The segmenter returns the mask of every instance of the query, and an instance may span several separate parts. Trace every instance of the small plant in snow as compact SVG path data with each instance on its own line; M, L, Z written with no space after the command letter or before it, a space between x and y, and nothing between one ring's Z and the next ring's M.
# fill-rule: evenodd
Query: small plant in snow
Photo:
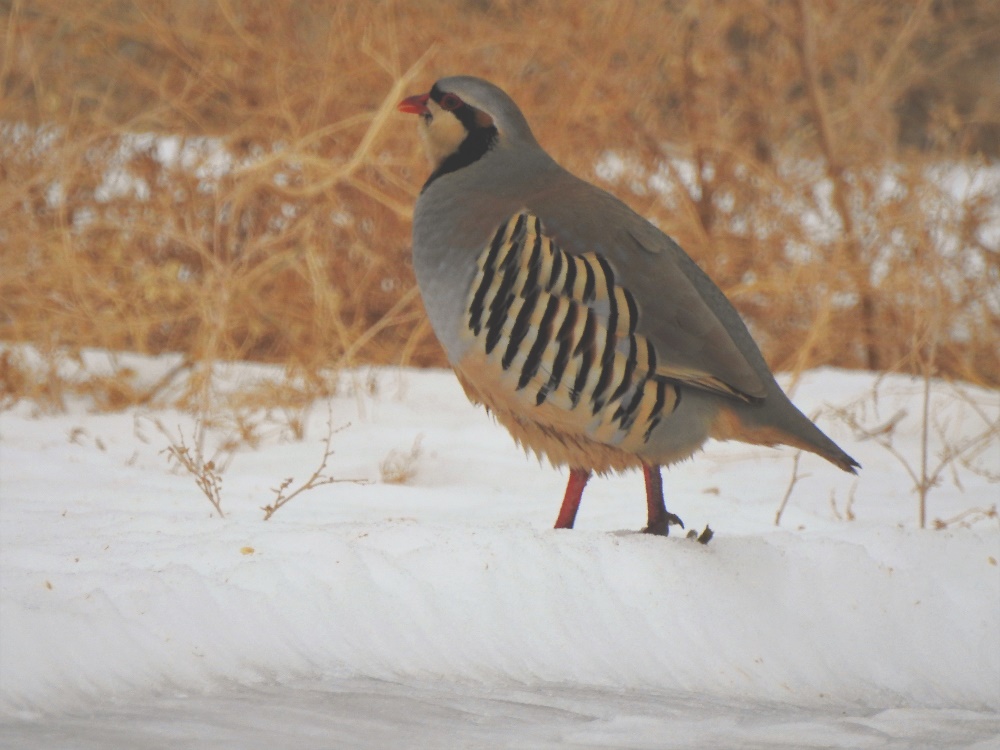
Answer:
M792 474L788 486L776 512L774 522L774 526L780 526L781 518L793 491L796 484L802 479L810 475L807 474L799 474L799 467L802 451L797 451L794 456L793 461Z
M892 400L892 395L880 392L881 378L877 380L870 394L833 413L851 428L858 440L874 442L895 458L911 479L918 503L918 522L920 529L927 526L928 497L933 489L949 479L957 488L962 489L961 474L963 470L984 478L993 483L1000 483L1000 473L990 461L1000 447L1000 412L994 404L983 403L958 384L948 384L926 376L918 381L921 391L921 411L916 417L920 450L915 455L899 445L897 439L910 415L904 408L896 409L889 418L882 418L879 413L880 401ZM934 528L944 528L954 523L969 523L971 519L997 518L996 505L985 509L972 509L950 520L934 519Z
M159 421L156 426L172 441L163 452L167 454L170 463L182 467L193 477L197 486L206 497L220 517L225 517L221 505L222 475L214 459L205 460L202 448L203 443L198 433L202 422L196 430L195 448L189 448L179 427L176 441Z
M855 491L857 484L855 481L852 485L845 503L843 510L839 509L836 499L835 493L831 490L830 499L830 504L834 517L838 520L854 521L856 517L853 511L853 506L855 498Z
M422 455L421 441L423 436L418 434L409 450L392 449L379 466L382 483L391 484L405 484L414 478L417 470L417 463Z
M271 488L276 497L273 502L261 508L264 512L264 521L269 520L275 512L296 497L305 492L326 485L338 482L350 482L363 485L368 480L360 479L338 479L324 474L329 458L334 454L331 445L333 435L338 433L350 426L349 423L337 429L333 428L331 414L327 424L328 429L324 442L324 451L319 465L307 480L298 486L293 488L294 477L288 477L276 488Z

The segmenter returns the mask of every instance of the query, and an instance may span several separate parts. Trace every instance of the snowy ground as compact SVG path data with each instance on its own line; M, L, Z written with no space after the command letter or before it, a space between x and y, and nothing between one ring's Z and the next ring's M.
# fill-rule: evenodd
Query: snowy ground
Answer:
M327 472L338 478L369 478L369 484L335 483L307 491L264 522L261 510L285 476L305 480L319 464L328 416L325 402L312 409L305 441L291 441L277 430L235 455L224 476L221 520L187 474L170 468L156 421L192 436L192 417L167 409L95 414L80 400L64 414L44 415L24 403L0 414L0 742L3 748L680 747L1000 747L1000 526L974 512L942 530L919 530L911 479L900 460L873 439L861 440L828 413L818 420L865 468L857 479L806 456L779 528L773 518L792 476L794 452L710 443L699 457L664 473L668 506L694 528L710 523L717 537L706 547L677 535L664 540L635 533L644 523L643 483L637 474L596 480L588 486L575 531L551 531L566 475L523 456L503 430L466 402L450 373L381 370L349 374L331 408L337 432ZM804 411L847 406L870 428L906 411L892 436L895 451L917 465L922 384L903 378L884 379L874 399L870 375L827 370L809 373L794 394ZM997 393L939 385L932 403L931 456L982 430L1000 411ZM1000 449L996 440L966 468L953 462L930 495L930 520L996 505L1000 491L981 474L1000 471ZM420 435L413 476L401 485L381 482L379 465L392 450L408 452ZM140 376L152 380L170 361L135 359ZM267 369L232 367L227 376L249 383Z

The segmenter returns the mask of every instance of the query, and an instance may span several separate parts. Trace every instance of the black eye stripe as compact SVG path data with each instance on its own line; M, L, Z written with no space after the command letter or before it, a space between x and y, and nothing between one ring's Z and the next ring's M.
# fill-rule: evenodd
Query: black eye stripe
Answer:
M466 102L456 94L449 92L442 91L435 86L434 86L429 93L431 99L440 107L444 110L451 112L470 130L475 126L475 115L477 110Z
M458 102L458 103L450 108L454 109L463 103L460 97L450 92L443 91L435 84L429 93L430 98L436 103L444 109L449 109L445 105L445 100Z
M441 107L447 111L453 111L465 105L464 102L456 95L449 93L445 93L438 102Z

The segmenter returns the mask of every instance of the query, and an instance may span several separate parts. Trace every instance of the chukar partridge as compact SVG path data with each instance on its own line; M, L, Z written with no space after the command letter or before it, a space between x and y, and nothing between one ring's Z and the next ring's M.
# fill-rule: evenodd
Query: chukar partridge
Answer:
M419 116L420 133L433 168L416 203L413 225L413 264L431 325L470 400L483 404L523 447L571 470L555 528L572 528L585 485L591 475L637 467L644 471L648 515L647 532L663 534L681 520L664 508L660 468L688 458L710 438L766 445L784 444L811 451L852 474L859 465L792 404L775 380L743 322L721 291L674 241L613 196L565 171L539 146L522 112L505 92L485 80L461 75L438 80L429 92L403 99L398 110Z

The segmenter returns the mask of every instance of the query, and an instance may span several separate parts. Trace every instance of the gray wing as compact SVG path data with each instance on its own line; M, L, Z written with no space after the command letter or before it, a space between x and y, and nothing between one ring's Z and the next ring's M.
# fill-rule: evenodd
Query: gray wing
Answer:
M555 191L535 196L528 208L539 217L543 230L561 250L576 257L600 259L611 277L610 283L631 298L634 308L634 332L648 341L656 360L656 372L673 380L747 400L763 399L771 373L740 317L719 289L671 239L611 195L574 178Z

